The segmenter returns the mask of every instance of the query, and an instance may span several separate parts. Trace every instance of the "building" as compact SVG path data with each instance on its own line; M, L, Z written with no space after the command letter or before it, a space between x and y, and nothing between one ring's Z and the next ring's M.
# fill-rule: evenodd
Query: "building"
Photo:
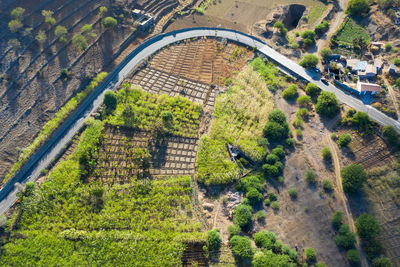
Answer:
M347 63L346 63L348 68L352 71L355 71L356 66L357 68L357 63L360 61L357 59L347 59Z
M371 83L366 83L358 81L357 84L357 91L361 94L365 94L367 93L374 94L378 92L382 89L380 85Z
M355 68L354 67L354 71L363 72L367 71L366 70L367 65L367 61L358 61Z
M358 76L359 74L360 78L372 78L376 76L377 74L377 70L375 66L371 64L367 64L364 71L358 71Z
M144 12L143 10L135 9L132 11L132 15L135 20L135 24L138 25L138 29L144 31L145 31L151 27L152 27L154 23L154 19L152 15Z

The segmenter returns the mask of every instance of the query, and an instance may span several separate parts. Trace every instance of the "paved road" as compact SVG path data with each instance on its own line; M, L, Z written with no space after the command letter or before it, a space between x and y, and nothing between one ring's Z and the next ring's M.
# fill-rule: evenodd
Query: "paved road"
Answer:
M40 174L40 171L48 166L53 158L62 153L64 147L79 130L83 125L86 118L100 106L104 93L108 90L112 90L119 85L132 70L151 55L169 44L186 39L205 36L212 37L222 37L251 47L255 47L273 61L277 62L281 68L297 77L315 83L323 90L334 92L340 101L352 107L357 110L367 112L372 119L383 125L393 125L399 133L400 131L400 123L369 106L364 105L360 100L350 95L346 94L339 89L332 85L326 85L319 80L312 77L312 73L309 73L295 62L282 55L268 46L259 39L237 31L219 28L190 28L155 36L144 42L125 58L95 90L83 102L68 118L49 139L31 158L21 169L0 191L0 215L10 208L16 200L16 190L13 185L17 182L24 184L28 181L35 181Z

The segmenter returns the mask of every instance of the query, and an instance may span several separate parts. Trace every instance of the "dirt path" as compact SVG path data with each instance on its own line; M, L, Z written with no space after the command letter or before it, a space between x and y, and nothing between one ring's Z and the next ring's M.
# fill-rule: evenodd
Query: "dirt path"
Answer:
M337 117L330 122L326 126L326 131L325 138L328 144L331 151L334 165L336 182L337 188L338 197L343 204L344 212L347 218L348 223L351 231L355 233L356 231L354 220L351 212L347 198L343 190L342 182L340 172L340 162L336 147L331 138L330 137L330 130L337 120ZM357 241L356 248L360 255L361 261L361 266L365 266L365 267L369 266L365 254L361 247L361 243L359 238L357 235Z
M382 75L383 80L384 82L387 86L389 93L390 96L392 100L395 107L394 107L396 111L396 113L399 117L399 107L397 99L395 95L395 93L391 85L387 79L386 79L385 75Z

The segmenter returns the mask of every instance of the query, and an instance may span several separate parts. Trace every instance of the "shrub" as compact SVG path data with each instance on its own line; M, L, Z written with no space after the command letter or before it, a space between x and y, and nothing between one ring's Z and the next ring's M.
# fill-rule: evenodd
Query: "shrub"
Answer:
M25 14L25 9L21 7L16 7L16 8L12 10L10 14L13 19L17 20L22 21L23 17L24 12Z
M289 126L287 122L281 123L274 122L272 121L268 121L264 128L264 136L271 140L276 141L283 139L287 137L289 132Z
M321 151L322 157L324 161L330 161L332 159L332 155L331 151L329 147L324 147Z
M207 242L209 250L209 251L214 252L219 250L221 245L222 240L221 238L218 230L210 230L212 231L208 231L207 236Z
M297 117L298 118L296 118L292 121L292 125L296 128L301 128L303 123L303 120L302 119Z
M315 27L315 33L319 35L321 35L326 32L328 31L329 27L329 23L325 20L322 21L322 22Z
M333 54L332 53L332 51L331 50L327 48L323 48L320 53L321 56L323 61L326 61L328 59L329 55Z
M265 198L267 199L264 199L264 204L265 206L269 206L271 202L269 198Z
M392 50L392 45L388 43L386 43L385 46L385 51L389 52L390 51Z
M282 160L285 158L285 153L282 146L278 146L272 150L272 154L273 154L277 156Z
M312 45L315 43L315 32L311 30L306 30L302 32L301 36L304 40L304 42L307 46ZM315 57L317 58L316 55Z
M103 25L106 29L110 29L117 25L117 20L115 18L111 17L105 17L103 21Z
M325 91L322 91L317 100L317 102L315 106L317 112L324 116L331 117L335 116L339 111L339 102L336 97L334 93Z
M262 183L259 178L258 176L250 175L252 176L247 176L241 179L235 187L235 189L240 191L247 192L251 189L254 188L258 190L259 191L261 191L262 187Z
M379 257L373 260L372 265L372 267L391 267L393 266L390 259L386 257L382 256Z
M332 217L332 220L331 221L333 226L337 229L339 229L342 224L343 218L343 212L339 211L336 211Z
M272 165L276 163L276 162L280 160L280 159L277 155L273 154L268 154L265 159L265 162L268 164Z
M371 214L364 213L357 218L355 225L357 230L357 234L362 238L369 239L371 239L375 237L380 234L381 230L381 228L374 216L370 215Z
M72 41L73 45L74 45L80 49L81 51L85 51L88 47L87 41L85 37L84 36L80 34L77 34L73 36Z
M241 258L252 258L253 254L254 254L254 250L251 244L251 240L247 237L243 237L239 236L235 235L237 236L233 236L230 240L230 243L232 247L232 252L237 256Z
M309 113L309 111L305 108L301 108L297 111L296 115L297 117L306 118L308 117Z
M331 191L333 189L333 185L331 181L328 179L324 179L322 183L323 187L324 190L327 191Z
M133 127L136 120L134 107L130 104L126 104L122 112L121 116L124 122L124 125L128 127Z
M363 167L359 165L355 164L352 164L342 168L341 173L343 188L346 193L351 193L355 192L361 188L364 183L367 179L367 175Z
M227 229L228 231L229 237L231 238L232 236L239 235L241 231L240 227L238 225L232 224L233 225L229 225Z
M297 94L297 85L293 84L290 84L292 85L288 85L290 86L282 92L282 97L287 100L292 100L296 98Z
M271 204L271 208L275 210L278 210L279 208L279 203L276 201L272 201Z
M372 123L367 113L358 111L358 112L355 113L352 119L352 123L361 130L364 131L366 131L372 128Z
M249 226L252 222L252 207L248 205L243 204L239 204L235 209L233 217L233 221L234 223L242 228Z
M283 23L278 21L279 22L277 22L272 26L275 28L279 29L280 33L282 36L286 36L286 35L288 31L286 27L285 27Z
M91 31L93 27L93 25L91 24L84 24L86 25L82 26L81 31L82 34L85 34Z
M292 138L287 138L286 141L285 140L287 146L290 147L294 147L295 143L295 140Z
M108 114L109 113L110 113L116 109L117 105L118 102L117 97L115 93L111 91L107 91L104 96L103 103L105 106Z
M348 147L348 146L352 140L351 135L349 134L344 134L342 135L338 138L337 143L340 148L347 147Z
M264 210L259 210L261 211L256 212L255 216L258 221L264 220L266 216L266 215Z
M277 199L277 194L276 193L271 191L272 192L268 192L268 197L271 202L274 201L278 200Z
M263 230L254 234L253 238L255 243L257 247L266 249L271 250L272 250L276 241L276 235L272 232L266 231L268 230Z
M279 170L277 166L268 164L264 164L262 167L262 168L266 174L266 175L270 177L274 177L278 176L279 172Z
M398 146L399 142L398 134L397 133L394 127L390 125L391 126L385 126L382 128L382 132L385 139L392 147L394 147Z
M296 189L294 188L290 188L288 191L289 194L292 199L297 199L298 194Z
M309 183L315 183L316 181L317 176L315 172L311 169L309 169L308 171L307 169L306 176L306 181Z
M363 245L363 249L366 254L368 259L371 260L378 257L383 253L384 249L382 243L374 238L368 240L364 240Z
M346 256L347 260L351 263L350 264L354 265L358 265L360 262L360 256L357 250L353 249L349 249L351 250L347 251Z
M368 0L350 0L347 6L346 13L353 16L353 15L357 15L364 14L369 12L369 5Z
M305 55L301 61L300 60L299 65L305 68L315 68L317 66L319 59L318 61L318 57L312 54L307 54L309 55Z
M37 34L35 39L39 42L38 43L42 45L47 39L46 33L42 30L39 30L38 34Z
M316 259L316 253L315 249L311 248L312 247L307 247L304 252L304 254L306 261L310 263L315 261Z
M308 83L305 90L307 95L312 96L316 96L318 94L319 90L318 86L316 84L312 83Z
M394 63L396 66L400 66L400 58L396 58L395 60L394 58Z
M298 103L300 107L309 107L307 106L311 103L311 99L310 96L307 95L303 95L301 96L297 99L297 103Z
M99 8L98 17L102 18L103 17L106 12L107 14L108 9L106 8L108 7L102 6Z
M16 19L12 20L8 23L8 26L11 32L15 33L20 30L23 26L23 25L20 20L14 20Z
M172 112L168 110L169 111L163 111L161 114L162 122L163 120L163 125L167 128L171 128L173 125L174 118Z
M58 25L55 30L54 33L60 41L64 42L66 41L65 36L67 35L67 31L66 27L59 25Z
M262 195L257 189L251 188L246 194L246 198L248 198L251 205L255 205L256 204L262 200Z
M339 235L334 238L334 240L337 246L338 246L345 249L349 249L354 248L354 244L356 243L356 235L352 232L350 230L347 224L342 224L339 230Z

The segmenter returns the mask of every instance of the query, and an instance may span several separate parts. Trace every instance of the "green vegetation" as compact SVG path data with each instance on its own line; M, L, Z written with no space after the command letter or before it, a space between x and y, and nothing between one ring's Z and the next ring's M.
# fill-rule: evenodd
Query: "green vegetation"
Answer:
M322 22L315 27L315 32L316 34L321 35L328 31L329 27L329 23L325 20L322 21Z
M68 34L66 27L59 25L58 25L55 30L54 33L59 39L60 42L64 42L64 44L67 40L66 39L67 32Z
M241 170L238 165L230 160L226 147L227 143L234 144L240 148L245 154L257 162L262 161L267 151L266 146L260 142L262 135L262 128L268 120L268 115L273 107L272 100L263 77L256 72L252 70L252 67L248 67L240 73L234 83L226 93L218 95L215 106L214 117L209 134L204 136L200 139L197 157L198 179L199 182L207 185L226 184L234 181L238 177Z
M18 7L13 10L12 11L10 15L11 15L12 19L8 24L8 26L11 32L15 33L20 30L23 26L22 22L23 16L25 12L25 9L21 7Z
M385 126L382 128L382 132L385 139L388 144L394 148L396 148L399 144L399 137L394 127L392 126Z
M303 38L304 46L307 47L311 46L315 44L315 35L316 35L314 31L310 30L306 30L301 33L301 37Z
M117 24L117 20L115 18L111 17L105 17L103 21L103 25L106 29L110 29L116 26Z
M46 42L47 38L47 36L45 32L46 31L40 30L39 31L35 38L40 45L42 45Z
M296 189L294 188L289 188L288 192L290 197L293 199L297 199L298 194Z
M308 247L307 247L304 252L304 255L307 262L310 263L314 262L316 259L316 252L314 248Z
M248 205L244 204L239 204L235 209L233 216L233 220L234 224L240 226L242 229L247 227L251 224L253 220L252 215L252 207Z
M324 161L331 161L332 157L332 155L331 151L329 147L324 147L321 151L322 157Z
M113 93L109 92L109 98L104 98L107 113L114 113L105 120L110 124L116 126L120 126L124 125L129 127L138 128L148 131L161 130L156 127L165 126L167 133L181 136L192 137L197 137L200 116L202 109L201 105L195 104L187 99L179 96L171 97L164 95L151 94L143 91L138 87L128 87L120 90L115 97L111 97Z
M313 83L308 83L305 90L307 95L311 96L312 97L317 96L319 92L319 89L317 85Z
M227 229L229 234L230 238L236 235L239 235L241 231L240 227L238 225L234 224L230 225L229 225Z
M8 26L11 32L15 33L19 31L23 26L22 22L19 20L14 20L16 19L12 20L8 23Z
M56 21L53 16L54 12L49 10L42 10L41 14L45 17L45 23L46 23L50 26L54 25L56 22Z
M212 230L207 233L207 239L208 249L209 251L214 253L220 249L222 240L221 238L218 230Z
M103 6L102 5L99 9L98 16L99 18L103 18L105 14L105 12L106 14L108 10L107 7Z
M347 260L349 261L351 265L359 265L360 261L360 256L357 250L353 249L351 249L347 251L346 256Z
M351 135L349 134L343 134L338 138L337 143L340 148L347 147L348 147L348 146L352 140Z
M17 20L22 21L24 13L25 13L25 9L21 7L16 7L15 10L14 8L10 14L13 19Z
M334 93L325 91L322 91L317 100L317 102L315 106L316 111L320 114L328 117L332 117L336 115L339 111L340 104Z
M347 250L348 249L354 248L354 246L356 242L356 237L355 233L351 232L348 225L346 224L342 224L339 229L339 235L336 236L334 240L337 246L343 248Z
M332 217L332 221L331 219L332 224L335 229L339 229L343 222L343 212L339 211L336 211Z
M232 252L238 257L242 259L250 259L252 258L254 254L254 250L251 244L251 241L249 237L244 237L236 235L230 239L230 243L232 247Z
M303 96L300 96L297 100L298 105L303 108L307 108L311 102L311 100L310 96L306 95L301 95Z
M83 52L84 51L88 48L87 40L86 39L83 35L79 34L75 34L72 39L72 43L78 48Z
M367 175L364 169L361 165L353 164L351 164L341 169L341 173L343 188L346 193L352 193L357 191L360 190L367 179Z
M318 57L312 54L307 54L309 55L305 55L301 61L300 60L299 65L305 68L315 68L317 65L319 60Z
M391 267L393 266L389 258L382 256L379 257L373 260L372 265L372 267Z
M297 85L293 84L290 84L292 85L288 85L290 86L282 92L282 97L287 100L292 100L296 98L297 94Z
M354 16L362 15L368 13L370 8L369 5L368 0L350 0L347 7L346 12L348 14Z
M264 130L264 136L270 140L274 141L278 141L287 138L289 133L289 126L286 120L286 115L281 110L277 109L275 109L270 113L268 117L268 121L265 126L263 132Z
M400 58L395 58L393 62L394 62L394 65L399 66L400 66Z
M274 25L273 27L279 29L281 35L285 37L288 31L287 29L282 22L277 21Z
M308 169L310 170L307 170L306 175L306 181L309 183L315 183L316 181L317 175L312 169Z
M107 72L100 72L85 88L85 89L78 93L72 98L55 114L53 118L44 125L41 131L29 146L23 149L22 150L17 162L13 166L10 171L3 180L3 183L7 182L22 166L59 126L83 100L89 93L93 91L102 80L107 76Z
M367 31L360 25L356 23L353 19L349 18L343 24L336 34L334 35L333 39L345 45L354 45L354 41L355 41L360 38L366 41L368 45L370 38L370 37Z
M268 88L271 92L275 92L277 89L282 87L284 83L283 82L283 77L279 72L279 71L276 67L276 66L271 63L265 62L260 58L258 57L252 61L250 65L264 78L268 86Z
M357 218L355 225L357 230L357 234L362 238L367 239L372 239L379 235L381 231L381 228L374 216L370 215L371 214L364 213Z
M333 184L332 184L331 180L327 179L324 179L322 183L323 189L326 191L332 191L333 188Z

